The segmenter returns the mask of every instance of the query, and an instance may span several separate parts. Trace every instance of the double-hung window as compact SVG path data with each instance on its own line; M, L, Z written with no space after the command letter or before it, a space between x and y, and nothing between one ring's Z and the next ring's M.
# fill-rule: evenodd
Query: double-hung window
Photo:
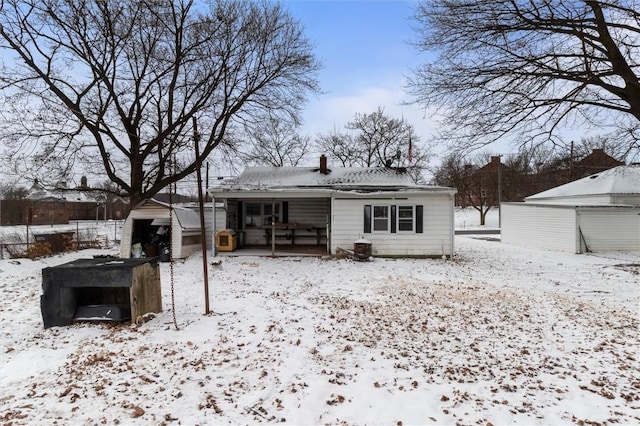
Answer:
M373 206L373 231L389 231L389 206Z
M422 205L364 205L364 233L380 232L399 233L423 233L423 215L424 209Z
M397 206L398 211L397 226L398 231L410 231L410 232L414 230L414 206Z
M245 204L245 227L259 227L271 225L273 219L276 223L280 222L280 203L275 203L275 209L272 209L272 203L248 203Z

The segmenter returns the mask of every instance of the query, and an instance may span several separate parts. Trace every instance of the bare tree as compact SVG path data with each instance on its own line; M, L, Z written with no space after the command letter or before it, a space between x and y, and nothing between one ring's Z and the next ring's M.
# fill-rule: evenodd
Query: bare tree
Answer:
M465 157L459 153L455 152L446 155L438 167L434 170L433 183L437 185L451 187L457 189L456 200L456 204L462 207L466 207L470 205L470 184L469 179L473 166L465 161Z
M422 173L425 169L431 155L428 149L420 143L420 139L415 132L414 127L402 119L397 119L387 116L382 108L378 107L372 114L356 113L353 120L347 123L344 127L351 132L343 134L336 132L318 136L317 144L320 150L328 154L329 158L340 161L344 166L379 167L403 167L408 169L415 181L423 181Z
M493 208L497 208L501 202L514 201L521 201L524 175L519 168L529 166L523 163L526 159L517 154L507 155L503 162L502 155L493 155L487 152L481 153L469 158L458 151L447 155L434 174L434 182L439 185L450 186L457 189L456 204L462 207L471 207L478 211L480 218L480 225L485 225L487 213Z
M238 154L244 163L258 165L270 165L278 167L287 166L297 166L305 157L308 152L310 141L310 137L299 135L296 124L270 113L263 119L246 125L245 129L248 145L246 150L239 149Z
M0 185L0 199L9 200L18 200L25 199L29 194L29 190L25 187L20 185L16 185L8 183Z
M317 135L316 143L318 150L326 155L330 159L338 162L344 167L351 167L361 165L361 160L359 156L360 151L356 142L349 133L341 133L335 130L330 133Z
M269 109L295 118L308 92L318 92L315 74L319 66L298 22L280 4L267 1L227 0L199 3L189 0L159 1L109 1L91 2L64 0L50 2L6 0L0 3L0 49L16 56L3 64L0 73L0 92L7 107L3 112L3 140L11 149L7 160L22 168L21 172L44 179L56 170L67 173L82 163L86 174L93 172L106 177L129 196L132 204L154 195L164 188L194 172L215 148L228 142L227 133L234 125L253 120ZM194 138L193 117L198 117L199 138ZM194 140L199 140L199 156L195 156Z
M623 141L602 135L581 138L578 142L574 144L573 154L575 158L581 158L587 156L595 149L602 149L605 153L618 160L623 160L627 152L627 148Z
M418 24L417 48L437 54L434 60L417 69L409 82L409 87L417 102L427 107L440 107L445 117L441 137L458 147L473 149L511 135L521 141L563 143L561 131L570 126L599 128L614 123L618 139L624 138L627 155L638 155L640 144L640 9L636 0L579 0L575 1L553 0L422 0L414 14Z
M408 160L408 149L410 139L414 144L418 142L418 138L412 126L403 120L395 119L387 116L382 108L378 107L376 111L369 114L363 113L356 113L353 120L344 127L355 132L355 142L359 149L359 159L363 166L367 167L378 166L390 166L397 161L399 166L401 158Z

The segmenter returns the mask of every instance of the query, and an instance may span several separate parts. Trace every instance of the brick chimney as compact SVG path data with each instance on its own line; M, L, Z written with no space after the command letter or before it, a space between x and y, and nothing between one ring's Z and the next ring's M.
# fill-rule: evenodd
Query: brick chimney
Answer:
M328 174L327 161L327 159L325 155L324 154L320 156L320 166L319 171L320 173L325 175Z

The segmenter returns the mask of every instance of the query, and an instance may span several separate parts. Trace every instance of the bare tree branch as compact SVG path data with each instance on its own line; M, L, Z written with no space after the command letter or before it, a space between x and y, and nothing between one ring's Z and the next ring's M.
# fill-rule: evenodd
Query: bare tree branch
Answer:
M318 135L317 144L320 151L324 153L331 159L339 162L344 166L377 167L399 167L407 169L416 182L421 182L425 179L422 175L431 157L431 153L428 148L422 144L412 125L402 119L397 119L387 116L381 106L371 114L356 113L352 121L348 122L344 127L350 132L343 134L336 132ZM408 158L411 144L412 158Z
M236 123L250 122L267 109L295 118L308 93L318 92L315 74L319 66L299 24L280 5L268 1L220 0L206 4L188 0L176 0L171 2L110 0L98 2L67 0L51 2L4 0L0 7L0 50L17 57L14 65L3 64L0 74L0 89L10 107L1 114L8 123L0 136L11 149L9 156L24 174L28 163L32 174L45 181L44 171L49 169L29 161L24 152L40 152L40 158L65 159L70 161L63 174L82 165L86 174L104 175L130 196L132 203L151 197L167 186L193 173L216 147L227 144L226 132ZM198 117L201 140L199 159L194 154L192 117Z
M418 6L415 17L418 24L416 45L420 50L438 55L415 71L408 84L416 102L428 107L439 107L445 116L440 138L459 148L475 148L506 138L525 140L561 142L560 131L569 127L601 129L613 125L620 131L636 128L640 120L640 7L636 0L574 1L552 0L424 0ZM638 140L636 133L627 131L625 135L629 150L637 148Z
M260 165L269 165L278 167L287 166L297 166L308 154L310 138L299 134L295 124L269 113L263 120L245 126L245 134L248 142L246 150L239 150L238 154L245 164Z

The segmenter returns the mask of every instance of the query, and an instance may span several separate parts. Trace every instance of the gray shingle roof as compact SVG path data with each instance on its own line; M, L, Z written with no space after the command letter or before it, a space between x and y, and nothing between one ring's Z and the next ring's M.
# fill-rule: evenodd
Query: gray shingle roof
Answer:
M282 188L287 187L329 187L352 186L383 187L416 186L408 174L399 172L394 169L380 168L367 168L343 167L329 169L329 173L321 174L318 168L306 167L247 167L237 181L235 186L242 187Z

